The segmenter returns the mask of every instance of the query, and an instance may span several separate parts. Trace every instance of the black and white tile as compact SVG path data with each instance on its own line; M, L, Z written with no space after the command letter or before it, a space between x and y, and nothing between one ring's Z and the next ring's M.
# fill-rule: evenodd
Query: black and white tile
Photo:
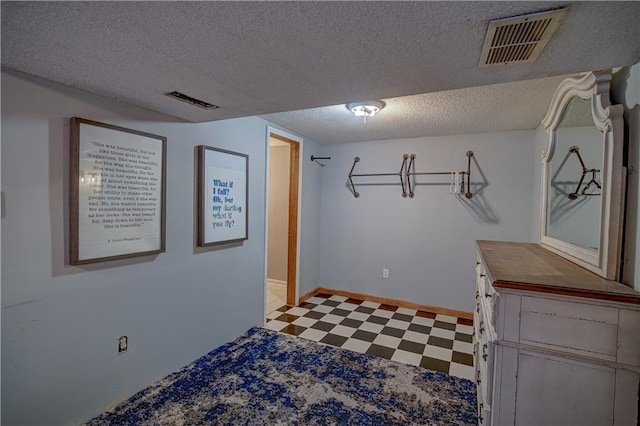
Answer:
M471 320L436 313L405 308L328 294L319 293L297 307L283 307L268 314L265 328L326 344L426 368L450 374L459 377L474 380L472 335L473 331Z

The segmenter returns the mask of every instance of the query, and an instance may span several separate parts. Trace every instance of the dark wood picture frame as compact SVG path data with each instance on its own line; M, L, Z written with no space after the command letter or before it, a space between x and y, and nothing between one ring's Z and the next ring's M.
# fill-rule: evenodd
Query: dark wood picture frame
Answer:
M165 253L166 201L166 137L76 117L70 120L69 211L69 264L78 265Z
M240 153L223 149L200 145L197 149L197 246L204 247L244 241L248 239L248 214L249 158L247 154Z

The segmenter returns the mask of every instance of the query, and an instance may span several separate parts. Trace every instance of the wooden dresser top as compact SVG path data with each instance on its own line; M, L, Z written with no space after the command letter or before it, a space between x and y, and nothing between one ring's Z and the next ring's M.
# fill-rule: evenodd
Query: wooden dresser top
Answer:
M620 283L605 279L569 261L562 258L534 243L524 243L478 240L477 244L481 260L491 279L494 287L508 288L606 300L628 303L640 304L640 293Z

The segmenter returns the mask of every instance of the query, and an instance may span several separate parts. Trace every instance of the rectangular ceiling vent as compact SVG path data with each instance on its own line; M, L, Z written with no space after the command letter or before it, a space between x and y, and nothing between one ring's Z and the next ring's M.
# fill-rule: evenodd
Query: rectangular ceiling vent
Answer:
M490 21L484 44L479 67L485 67L525 63L535 61L557 28L567 11L565 8L506 18Z
M210 110L214 110L219 108L219 106L208 103L194 98L177 91L166 93L167 96L174 98L181 101L198 107L203 109Z

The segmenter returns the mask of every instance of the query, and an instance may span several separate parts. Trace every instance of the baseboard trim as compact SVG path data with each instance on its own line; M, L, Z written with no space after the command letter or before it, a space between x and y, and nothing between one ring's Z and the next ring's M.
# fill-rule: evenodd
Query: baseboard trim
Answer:
M387 304L406 308L432 312L438 314L448 315L473 320L473 313L464 311L428 305L419 304L398 299L386 298L364 294L340 290L331 289L322 287L319 287L314 290L302 296L299 303L301 303L318 293L324 293L364 300L376 303Z
M299 297L298 304L300 304L312 297L316 294L320 292L320 287L317 287L317 288Z
M272 285L285 286L286 288L287 282L285 281L275 279L267 278L267 283L274 284Z

